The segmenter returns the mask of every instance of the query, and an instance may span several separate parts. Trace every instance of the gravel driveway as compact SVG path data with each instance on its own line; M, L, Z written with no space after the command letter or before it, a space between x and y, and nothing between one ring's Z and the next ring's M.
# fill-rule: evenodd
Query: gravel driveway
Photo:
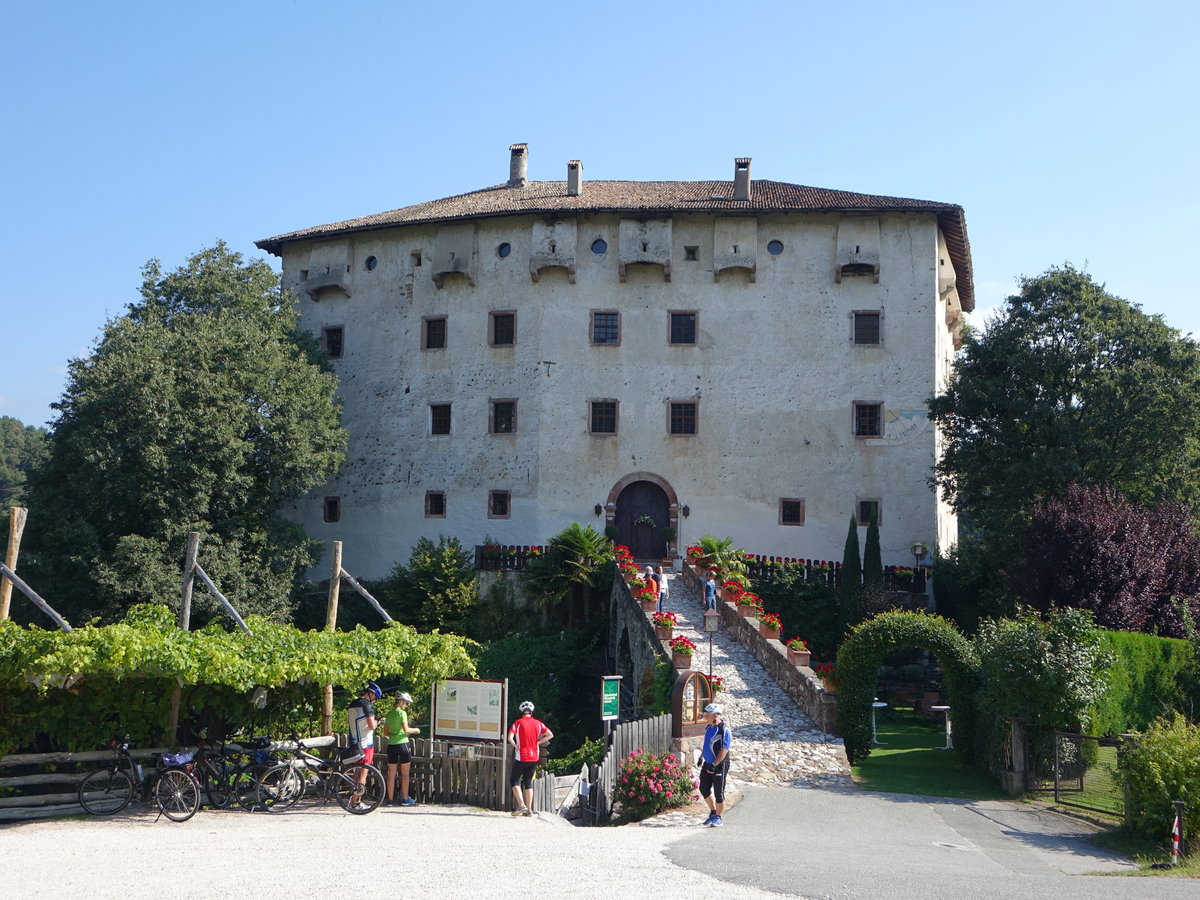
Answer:
M533 889L557 896L603 900L635 895L665 900L714 896L732 899L778 897L762 890L743 888L677 867L662 854L665 847L697 829L667 828L574 828L551 817L521 818L465 806L420 806L409 809L383 808L365 816L352 816L336 808L311 807L279 814L203 810L191 821L179 825L140 811L108 820L88 817L0 826L3 893L9 897L173 898L367 896L385 898L527 898Z

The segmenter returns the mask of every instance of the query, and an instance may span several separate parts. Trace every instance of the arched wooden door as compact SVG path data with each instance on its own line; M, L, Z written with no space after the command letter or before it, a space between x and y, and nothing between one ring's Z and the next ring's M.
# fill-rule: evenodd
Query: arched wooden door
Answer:
M634 481L625 487L618 496L613 520L620 533L619 541L626 544L636 559L660 559L664 556L666 543L661 534L661 529L670 525L668 496L662 487L651 481Z

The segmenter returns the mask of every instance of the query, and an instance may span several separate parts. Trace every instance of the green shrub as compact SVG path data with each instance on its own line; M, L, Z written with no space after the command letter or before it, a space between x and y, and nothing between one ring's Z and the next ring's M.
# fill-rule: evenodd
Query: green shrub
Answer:
M547 762L545 767L550 774L557 775L577 775L584 764L591 765L599 765L603 759L606 741L602 738L595 739L585 739L584 743L578 748L564 757L551 759Z
M1186 805L1183 827L1185 836L1194 848L1200 831L1200 726L1189 724L1182 715L1176 714L1170 718L1162 718L1154 722L1135 744L1119 757L1118 775L1127 793L1125 829L1132 833L1155 840L1169 838L1174 812L1173 801L1183 801Z
M771 581L753 581L752 590L762 598L764 610L778 615L784 625L784 635L802 637L816 658L832 658L844 633L838 606L838 588L818 581L805 581L802 570L798 568L780 570Z
M1110 659L1100 646L1100 632L1092 627L1092 615L1080 609L1050 610L1043 614L1023 609L1015 618L983 621L973 643L981 663L978 697L979 738L992 766L998 765L1009 731L1008 717L1016 717L1026 724L1040 726L1042 732L1088 730L1091 711L1105 690L1105 675Z
M1144 730L1157 718L1190 709L1195 696L1197 668L1193 647L1188 641L1138 633L1101 631L1101 646L1114 660L1108 671L1106 690L1093 706L1091 734L1105 735Z
M613 802L620 807L620 815L624 818L636 821L652 816L666 809L687 805L695 798L696 784L689 769L671 754L660 757L638 750L630 754L621 764L613 794Z

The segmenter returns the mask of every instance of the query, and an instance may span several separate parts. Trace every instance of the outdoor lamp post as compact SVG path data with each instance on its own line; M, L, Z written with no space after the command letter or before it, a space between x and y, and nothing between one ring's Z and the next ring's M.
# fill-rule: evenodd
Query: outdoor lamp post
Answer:
M928 552L928 548L926 544L920 541L916 541L911 546L911 551L914 556L914 569L920 567L920 561Z
M713 636L720 631L720 614L714 609L707 609L703 616L703 632L708 635L709 651L709 657L708 676L711 680L712 674L712 654Z

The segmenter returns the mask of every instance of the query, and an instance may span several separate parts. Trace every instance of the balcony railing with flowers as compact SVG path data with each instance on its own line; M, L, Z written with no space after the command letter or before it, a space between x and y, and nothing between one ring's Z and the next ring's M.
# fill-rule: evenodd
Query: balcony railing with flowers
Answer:
M513 545L485 544L475 546L475 564L477 569L485 571L523 571L530 560L541 557L547 550L546 546L526 545Z

